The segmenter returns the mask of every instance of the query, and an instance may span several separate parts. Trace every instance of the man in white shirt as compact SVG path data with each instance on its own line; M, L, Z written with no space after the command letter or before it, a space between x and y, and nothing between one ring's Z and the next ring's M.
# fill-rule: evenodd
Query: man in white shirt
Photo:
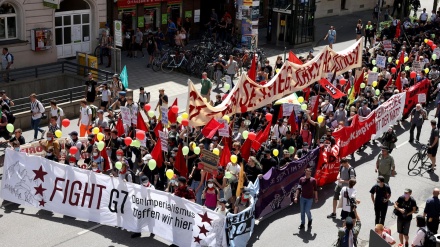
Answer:
M437 17L435 10L432 10L431 19L430 21L432 22L436 22L435 21Z
M57 106L57 102L55 100L51 100L50 103L51 108L50 109L50 117L57 117L57 125L59 126L60 130L62 130L62 126L61 123L64 118L64 114L63 110L59 107Z
M408 79L406 77L406 73L407 72L403 71L401 73L401 81L402 85L409 85Z
M424 8L422 13L420 14L420 18L419 18L422 23L426 23L426 22L428 18L428 14L426 12L426 8Z
M356 200L356 189L354 189L354 185L356 184L356 179L352 178L349 181L348 185L350 186L346 186L341 189L340 196L340 203L342 204L341 219L345 223L345 219L349 216L353 218L356 218L355 213L355 208L357 203Z
M37 94L33 93L30 95L31 109L31 114L32 112L31 121L31 127L34 131L34 140L32 141L36 141L38 132L41 132L41 139L43 138L46 131L45 131L39 127L39 125L45 111L45 109L41 102L36 99L36 95Z
M288 129L284 124L283 126L283 119L279 119L277 124L272 127L273 136L278 137L276 138L280 139L285 136Z
M231 90L234 86L233 79L235 75L238 71L238 66L237 62L233 59L233 55L231 55L230 54L229 59L227 62L226 69L226 73L231 79Z
M80 114L77 125L80 127L80 137L85 137L85 133L90 134L90 129L92 126L92 112L91 108L87 105L87 101L84 99L80 101L81 106L80 109Z

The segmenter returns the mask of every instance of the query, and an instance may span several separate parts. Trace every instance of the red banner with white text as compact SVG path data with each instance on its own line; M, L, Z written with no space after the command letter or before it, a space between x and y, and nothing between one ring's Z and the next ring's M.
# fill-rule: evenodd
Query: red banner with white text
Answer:
M336 144L332 146L328 145L324 145L320 147L320 152L315 174L315 178L317 181L317 186L322 186L326 184L332 183L336 181L339 171L340 164L339 153L339 144L337 141Z
M430 85L430 81L428 79L424 79L424 80L410 87L406 92L406 97L405 106L403 114L405 117L418 102L419 104L419 95L424 94L426 98L427 97L428 91Z
M355 115L352 121L351 126L347 126L334 132L333 137L339 142L339 146L340 150L339 153L339 157L344 157L349 155L353 153L364 144L370 140L372 135L376 133L376 126L375 121L376 115L374 111L366 118L359 117L359 115Z

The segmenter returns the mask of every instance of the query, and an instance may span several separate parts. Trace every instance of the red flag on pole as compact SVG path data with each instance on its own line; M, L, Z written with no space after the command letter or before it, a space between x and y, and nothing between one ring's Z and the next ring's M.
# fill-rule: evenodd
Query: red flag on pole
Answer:
M288 124L292 127L290 129L291 133L293 133L298 130L298 126L297 125L295 111L293 110L288 120Z
M387 83L384 87L385 88L387 88L391 86L392 84L392 77L390 77L389 81Z
M319 82L322 87L326 90L333 99L338 99L346 95L338 89L326 79L324 78L322 78Z
M305 94L304 98L307 102L309 99L311 90L310 87L307 87L303 89L304 94Z
M399 67L403 65L404 64L405 52L403 51L401 51L399 59L399 64L398 65Z
M246 161L249 159L250 155L250 150L252 145L252 141L250 139L246 139L242 146L240 150L240 153L243 159Z
M359 93L360 89L360 86L364 79L364 72L362 72L357 79L354 84L354 92L355 94Z
M173 113L171 109L174 106L178 106L177 98L176 98L173 103L169 109L168 114L168 119L170 123L175 123L177 120L178 113Z
M231 154L229 146L229 139L231 138L225 137L223 138L224 144L224 146L221 152L220 161L219 160L220 166L224 167L230 162L230 158Z
M101 152L101 156L104 160L104 164L103 171L101 172L105 172L111 169L111 163L108 156L106 148L105 150L104 148Z
M120 118L119 118L116 125L116 130L118 131L118 135L119 137L123 135L125 132L125 131L122 119Z
M140 130L142 130L146 132L150 131L149 130L148 127L145 122L141 113L139 112L138 112L136 128Z
M400 25L400 21L398 21L397 24L396 29L395 38L399 38L401 33Z
M279 119L283 119L283 105L281 104L279 109L277 121Z
M300 65L301 65L304 63L291 51L290 50L288 60L293 63Z
M188 171L188 170L185 157L184 156L182 151L183 145L181 144L179 144L178 149L178 151L175 158L175 164L174 166L177 171L179 171L181 177L182 176L187 177Z
M161 122L159 121L154 129L154 132L156 136L156 138L159 138L159 131L163 131L163 126Z
M400 91L398 92L402 92L402 84L400 75L398 73L395 83L396 88Z
M260 131L257 135L255 141L253 141L252 146L253 149L257 151L259 150L262 144L263 143L268 140L270 132L271 126L269 122L263 132Z
M213 118L205 125L201 132L206 138L210 139L214 136L218 129L222 128L224 127L224 123L221 124Z
M163 155L161 145L161 139L159 138L157 138L157 141L151 153L151 155L156 162L156 164L158 168L161 168L163 161Z
M256 79L256 72L257 68L256 61L256 56L254 55L253 59L252 57L252 62L250 70L248 72L248 76L251 80L255 81Z

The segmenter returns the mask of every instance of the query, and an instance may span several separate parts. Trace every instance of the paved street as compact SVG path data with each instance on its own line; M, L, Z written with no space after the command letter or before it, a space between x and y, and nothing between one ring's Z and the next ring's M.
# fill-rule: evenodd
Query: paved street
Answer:
M0 223L3 227L0 233L0 247L19 246L33 246L37 247L56 246L138 246L143 245L151 247L166 246L171 244L156 236L151 238L148 233L143 233L141 238L131 240L129 232L118 228L105 226L29 207L12 208L7 204L0 209ZM300 232L298 229L300 218L298 205L293 205L274 215L258 223L255 227L253 235L248 246L330 246L337 238L337 230L336 226L340 226L340 221L325 218L331 211L334 185L328 185L319 190L319 202L313 205L312 214L314 218L312 230ZM395 159L397 176L392 178L390 182L392 193L391 201L395 201L398 196L402 195L405 188L411 188L421 211L423 211L425 200L431 196L432 189L439 184L439 170L432 174L425 173L415 176L408 174L407 168L408 160L416 151L416 146L409 143L409 125L407 121L403 121L401 125L396 126L398 136L397 149L393 151L392 155ZM129 75L129 88L136 89L143 85L151 94L153 107L157 102L157 92L160 87L164 87L171 103L177 98L180 112L184 111L187 101L186 97L188 76L175 72L168 74L157 72L146 68L146 58L130 59L123 56L123 64L127 64ZM362 223L362 229L359 236L360 246L368 246L369 231L374 225L374 211L369 192L370 188L376 183L375 161L380 149L376 146L368 145L365 151L359 154L355 154L355 160L350 163L355 167L358 182L356 186L361 203L358 208ZM342 50L353 43L355 22L361 17L365 22L371 17L371 10L355 14L316 20L319 25L318 29L325 33L329 25L334 25L338 32L338 41L333 47L337 50ZM398 241L398 235L396 229L396 219L392 219L392 208L390 205L385 224L391 228L393 237ZM276 55L282 54L284 47L272 47L262 44L272 63ZM430 133L429 121L425 121L420 140L426 143ZM317 43L314 47L315 53L323 49L324 41L318 42L320 38L317 34ZM63 136L75 129L76 120L71 120L71 126L63 130ZM311 47L294 49L296 54L301 55L307 52ZM410 231L410 239L415 236L416 225L413 219ZM422 6L430 10L432 6L432 0L422 1ZM28 131L24 133L26 140L31 140L32 133ZM196 82L200 88L199 78L188 78ZM434 111L429 111L429 119L433 119Z

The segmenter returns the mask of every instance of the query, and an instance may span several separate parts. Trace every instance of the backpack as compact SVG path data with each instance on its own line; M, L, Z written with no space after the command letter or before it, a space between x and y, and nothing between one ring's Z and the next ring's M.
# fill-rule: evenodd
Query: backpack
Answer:
M355 179L356 177L356 173L354 168L350 166L349 168L349 172L348 170L350 178L351 176L350 177L351 171L353 172ZM339 173L341 173L343 166L340 166L339 171Z
M348 231L345 229L340 229L338 235L339 236L337 241L335 245L333 246L340 247L349 247L349 238L347 235ZM357 247L357 239L356 234L355 236L353 231L353 244L356 247ZM354 230L350 230L352 231Z
M435 236L434 233L429 230L425 230L424 228L420 228L419 230L422 230L425 234L423 246L426 247L436 247L436 243L437 241Z
M94 122L96 120L98 108L95 106L93 105L89 105L91 106L87 106L86 108L91 109L92 115L92 119L90 120Z
M8 53L7 56L10 56L11 62L12 65L14 62L14 56L10 53Z

